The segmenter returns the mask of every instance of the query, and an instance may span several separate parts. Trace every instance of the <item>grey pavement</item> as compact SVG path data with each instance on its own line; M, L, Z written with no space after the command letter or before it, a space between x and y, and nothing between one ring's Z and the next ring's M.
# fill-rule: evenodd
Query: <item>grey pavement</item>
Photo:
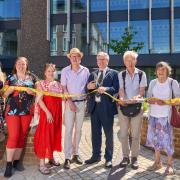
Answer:
M139 159L139 166L140 166L138 170L133 170L129 167L125 169L119 168L118 165L121 159L121 145L118 139L117 134L118 130L119 130L117 117L115 118L114 129L114 148L113 165L113 169L106 169L104 166L105 161L103 157L104 153L105 141L104 135L103 133L102 157L102 161L96 164L90 165L84 165L86 164L81 165L71 164L71 170L64 170L63 167L64 156L63 153L57 154L56 152L55 157L59 160L62 165L59 167L51 167L51 175L42 175L38 170L38 164L29 165L25 165L25 171L21 172L14 172L13 176L8 180L50 180L48 179L57 180L94 180L92 179L101 180L120 180L118 179L127 180L125 179L132 180L144 180L153 179L151 180L167 179L180 180L180 173L178 170L176 175L171 175L164 178L162 175L165 169L165 166L161 169L155 172L151 172L146 169L153 163L153 151L152 151L142 146L141 145L141 149ZM82 136L80 144L80 155L83 160L85 160L91 157L91 133L90 120L87 118L84 122L83 127ZM0 170L0 180L6 179L3 176L5 167L1 165ZM174 159L175 167L180 169L180 159ZM166 159L166 156L162 156L164 163ZM64 127L63 130L64 133Z

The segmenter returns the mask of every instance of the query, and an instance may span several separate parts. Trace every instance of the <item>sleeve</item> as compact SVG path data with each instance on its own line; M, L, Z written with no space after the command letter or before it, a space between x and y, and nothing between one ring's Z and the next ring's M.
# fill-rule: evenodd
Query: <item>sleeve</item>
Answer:
M124 89L124 85L122 76L122 72L121 71L118 75L119 87L120 89Z
M149 84L148 90L147 93L147 98L151 98L152 96L152 91L153 85L155 80L151 80Z
M173 93L176 98L180 97L180 89L179 84L177 80L173 80L172 89L173 87Z
M12 75L8 75L4 84L5 85L10 86L11 85L11 81Z
M61 73L61 80L60 81L62 86L66 86L67 85L67 81L66 76L64 69L63 69Z
M142 77L140 84L140 87L147 87L147 80L145 72L143 72Z
M117 92L118 94L119 88L118 76L118 72L114 71L113 72L113 79L112 86L111 87L107 87L107 88L106 92L110 93L112 95L116 94Z

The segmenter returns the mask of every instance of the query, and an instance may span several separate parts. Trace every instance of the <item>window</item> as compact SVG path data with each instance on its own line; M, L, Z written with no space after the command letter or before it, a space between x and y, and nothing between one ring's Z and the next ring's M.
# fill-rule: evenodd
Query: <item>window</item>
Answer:
M93 23L91 24L90 33L90 53L91 55L95 55L100 51L107 51L107 39L106 41L107 34L107 30L106 23Z
M166 7L170 7L170 1L168 0L152 0L152 8L159 8Z
M175 52L178 53L176 52L180 53L180 19L175 19L174 22L174 52Z
M7 31L0 32L0 57L16 57L17 55L18 45L18 41L20 33L18 33L18 30L5 30Z
M130 9L145 9L149 7L149 0L130 0Z
M86 5L87 7L87 0L72 0L72 11L73 13L76 12L74 13L79 12L85 12L87 8Z
M67 12L67 0L51 0L51 12L52 14L65 13Z
M68 41L67 37L63 37L63 51L66 52L68 51Z
M150 52L155 53L169 53L170 51L170 50L169 43L170 45L169 38L170 35L169 34L170 29L169 31L169 21L168 19L166 20L152 20L152 51Z
M106 11L107 7L107 1L105 0L91 0L90 3L91 11L93 12L102 11Z
M20 17L20 0L0 0L0 20L4 20L19 19Z
M111 12L113 10L127 10L128 8L128 0L110 0L110 8Z

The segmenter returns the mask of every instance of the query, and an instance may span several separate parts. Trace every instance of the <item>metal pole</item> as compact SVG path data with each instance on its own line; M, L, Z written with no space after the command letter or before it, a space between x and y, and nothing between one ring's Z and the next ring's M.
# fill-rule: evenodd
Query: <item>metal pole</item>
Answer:
M109 20L110 22L109 17L109 11L110 9L109 4L109 0L107 0L107 46L106 50L108 54L109 52L109 48L110 36L109 38L110 28L109 30L110 26L110 24Z
M87 55L89 55L89 51L90 37L90 0L87 0L87 20L86 18L87 22L87 40L86 38L87 42Z
M174 51L174 0L171 0L170 3L170 11L171 9L170 14L170 53L173 53Z
M68 52L70 50L70 46L71 38L70 34L71 32L71 26L70 22L71 14L71 7L70 9L71 4L71 0L67 0L67 34L68 48Z
M47 2L47 12L46 25L46 38L49 42L50 40L50 12L51 14L50 9L50 0L45 1Z
M149 39L149 54L151 54L152 48L152 0L149 0L149 37L148 35Z

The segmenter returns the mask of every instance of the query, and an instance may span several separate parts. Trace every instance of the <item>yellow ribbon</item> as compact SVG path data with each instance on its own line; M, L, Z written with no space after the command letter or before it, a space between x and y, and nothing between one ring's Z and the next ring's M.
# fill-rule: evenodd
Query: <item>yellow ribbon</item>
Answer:
M61 94L49 92L41 90L28 87L12 86L7 86L7 85L3 87L1 91L5 92L7 89L13 87L15 90L20 91L26 91L28 89L35 93L40 93L44 95L56 97L60 97L64 99L68 98L77 97L81 97L86 96L90 94L98 92L97 91L97 89L96 89L89 93L85 94L62 94L61 92ZM163 100L165 103L165 104L169 105L173 105L177 103L180 103L180 98L176 98L168 100ZM119 99L106 92L103 93L108 96L119 104L123 105L123 102ZM152 97L153 98L144 98L143 104L144 103L145 103L149 100L162 100L160 99L156 98Z

